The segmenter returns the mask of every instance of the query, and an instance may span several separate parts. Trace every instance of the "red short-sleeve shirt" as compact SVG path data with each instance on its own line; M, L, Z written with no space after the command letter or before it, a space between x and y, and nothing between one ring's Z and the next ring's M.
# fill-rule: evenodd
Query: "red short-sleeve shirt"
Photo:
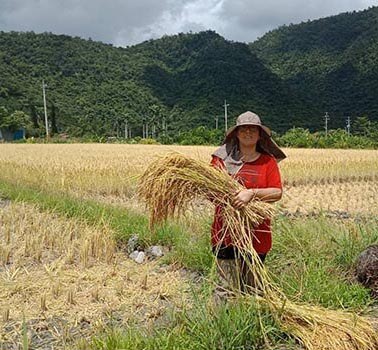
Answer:
M262 153L261 156L256 160L252 162L245 162L241 168L234 177L238 181L248 189L253 188L282 188L280 173L276 160L271 156ZM253 235L253 245L257 253L264 254L270 250L272 245L272 240L270 219L266 219L250 233ZM211 232L211 241L213 246L221 245L226 247L234 245L230 235L222 231L223 221L221 211L221 207L217 206L215 210L215 214ZM219 157L213 156L211 164L216 167L224 167L224 163Z

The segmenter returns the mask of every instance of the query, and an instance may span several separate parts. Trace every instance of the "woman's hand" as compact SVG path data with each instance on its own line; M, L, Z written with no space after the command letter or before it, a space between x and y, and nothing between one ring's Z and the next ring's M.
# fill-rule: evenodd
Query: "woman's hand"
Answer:
M255 196L254 190L252 189L244 189L240 191L239 191L234 198L233 203L232 201L233 206L237 209L241 209L242 208L247 204L249 203L251 199Z

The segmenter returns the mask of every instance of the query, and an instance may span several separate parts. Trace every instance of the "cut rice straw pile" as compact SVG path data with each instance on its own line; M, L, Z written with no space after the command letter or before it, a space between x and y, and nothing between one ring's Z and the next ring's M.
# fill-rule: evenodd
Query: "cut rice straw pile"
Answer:
M332 310L317 306L296 303L287 299L283 293L272 281L254 249L252 243L252 236L253 228L265 218L272 216L274 212L271 205L256 199L252 201L242 209L235 209L232 204L232 199L243 187L224 171L177 153L171 153L151 163L140 179L139 194L144 200L150 210L152 226L166 220L170 217L177 217L184 213L194 199L209 199L213 204L221 206L224 225L223 231L230 234L235 245L247 262L252 260L247 266L255 281L255 286L250 288L256 299L263 307L268 309L284 330L295 338L308 350L378 350L378 336L368 320L353 313L342 310Z

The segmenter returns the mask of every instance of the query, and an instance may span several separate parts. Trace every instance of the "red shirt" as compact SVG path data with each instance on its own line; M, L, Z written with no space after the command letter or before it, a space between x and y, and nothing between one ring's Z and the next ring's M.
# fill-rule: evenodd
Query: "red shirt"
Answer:
M256 161L244 163L239 171L234 176L237 181L244 185L247 189L254 188L282 188L281 178L277 163L274 157L263 153ZM260 225L255 228L251 235L253 235L253 246L258 254L265 254L271 249L272 243L272 239L270 223L270 219L265 219ZM221 245L224 246L232 246L233 244L231 237L226 231L226 233L222 232L223 220L221 213L221 208L219 205L215 210L215 214L211 232L211 241L213 246ZM214 155L211 164L216 167L224 167L223 160L215 156Z

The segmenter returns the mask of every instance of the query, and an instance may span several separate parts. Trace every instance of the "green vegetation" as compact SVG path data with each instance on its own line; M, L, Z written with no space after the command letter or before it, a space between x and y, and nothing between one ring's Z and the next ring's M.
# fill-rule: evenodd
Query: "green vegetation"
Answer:
M221 143L224 137L224 132L218 129L208 129L204 127L198 127L191 130L180 134L172 140L182 145L216 145Z
M292 128L280 137L276 137L276 141L282 146L286 147L309 148L337 148L341 149L354 148L367 148L374 149L378 148L378 122L371 122L366 118L362 117L356 119L354 132L348 135L347 131L341 129L329 130L327 133L323 132L317 132L311 133L308 129L300 128Z
M17 111L17 110L10 114L6 108L2 106L0 106L0 128L4 128L9 130L13 132L21 128L31 129L31 122L30 118L27 114L22 111Z
M356 125L355 131L348 135L347 131L342 129L328 130L328 133L323 132L312 132L308 129L302 128L292 128L280 136L275 133L274 139L281 147L308 148L326 148L349 149L378 149L378 122L370 122L366 117L361 117L356 120L368 120L368 126L364 132ZM224 133L219 130L207 128L202 126L173 136L159 136L157 139L136 137L126 139L118 137L98 137L94 136L80 137L65 137L59 136L53 137L48 140L49 143L116 143L139 144L158 144L199 145L211 145L216 146L221 144L224 138ZM19 143L43 143L48 142L43 138L30 138L23 140L13 141Z
M148 134L154 136L171 135L200 126L213 126L215 117L223 114L224 99L231 99L230 116L234 116L248 108L255 108L271 122L283 113L287 115L300 108L296 101L277 77L266 69L249 50L246 44L229 42L211 31L196 34L181 34L150 41L128 48L117 48L104 44L63 35L24 33L13 32L9 33L0 32L0 69L2 73L0 80L0 104L10 111L21 110L30 115L36 133L43 134L42 78L47 84L48 113L51 123L51 133L66 132L73 136L115 136L124 134L126 120L133 136L143 136L143 124Z
M378 7L373 7L365 11L339 14L339 15L306 22L296 25L283 26L266 34L260 39L250 45L251 51L257 55L269 69L285 81L291 89L304 98L304 104L313 110L313 120L308 120L304 123L294 125L308 128L313 131L322 127L321 117L326 110L331 114L330 125L331 129L345 126L346 116L357 117L365 114L372 120L377 120L378 114L378 106L376 96L378 92L378 28L377 23Z
M324 127L322 117L327 110L331 116L329 128L344 128L346 116L367 116L372 122L378 119L377 95L378 91L378 49L377 6L365 11L344 14L296 25L285 26L270 32L250 45L228 41L211 30L195 34L180 34L147 41L131 47L118 48L102 43L62 35L9 32L0 32L0 104L15 118L14 111L21 111L30 116L29 136L44 136L42 78L47 84L48 113L52 134L67 133L73 137L100 138L124 136L127 121L127 133L133 137L152 137L163 143L175 142L200 144L220 139L218 135L197 139L198 127L214 129L215 118L222 116L224 99L229 102L230 123L240 113L248 109L256 111L273 130L282 133L295 126L315 131ZM223 119L219 118L219 129L224 129ZM192 135L181 136L187 132Z
M295 343L288 339L268 313L258 308L251 298L237 301L233 303L226 303L216 306L210 305L204 300L197 300L192 311L184 310L173 315L168 325L150 330L142 330L138 328L131 328L127 330L114 330L104 337L96 338L91 345L91 349L123 349L127 350L182 349L196 350L201 349L205 350L212 349L262 349L267 348L268 344L277 344L284 343L288 345Z
M354 265L358 255L368 246L378 241L377 219L371 219L364 222L356 222L331 219L321 216L316 218L287 220L287 218L280 218L275 222L274 241L274 248L267 262L277 283L281 285L286 293L301 300L331 308L345 308L360 309L370 301L369 292L356 282L354 276Z

